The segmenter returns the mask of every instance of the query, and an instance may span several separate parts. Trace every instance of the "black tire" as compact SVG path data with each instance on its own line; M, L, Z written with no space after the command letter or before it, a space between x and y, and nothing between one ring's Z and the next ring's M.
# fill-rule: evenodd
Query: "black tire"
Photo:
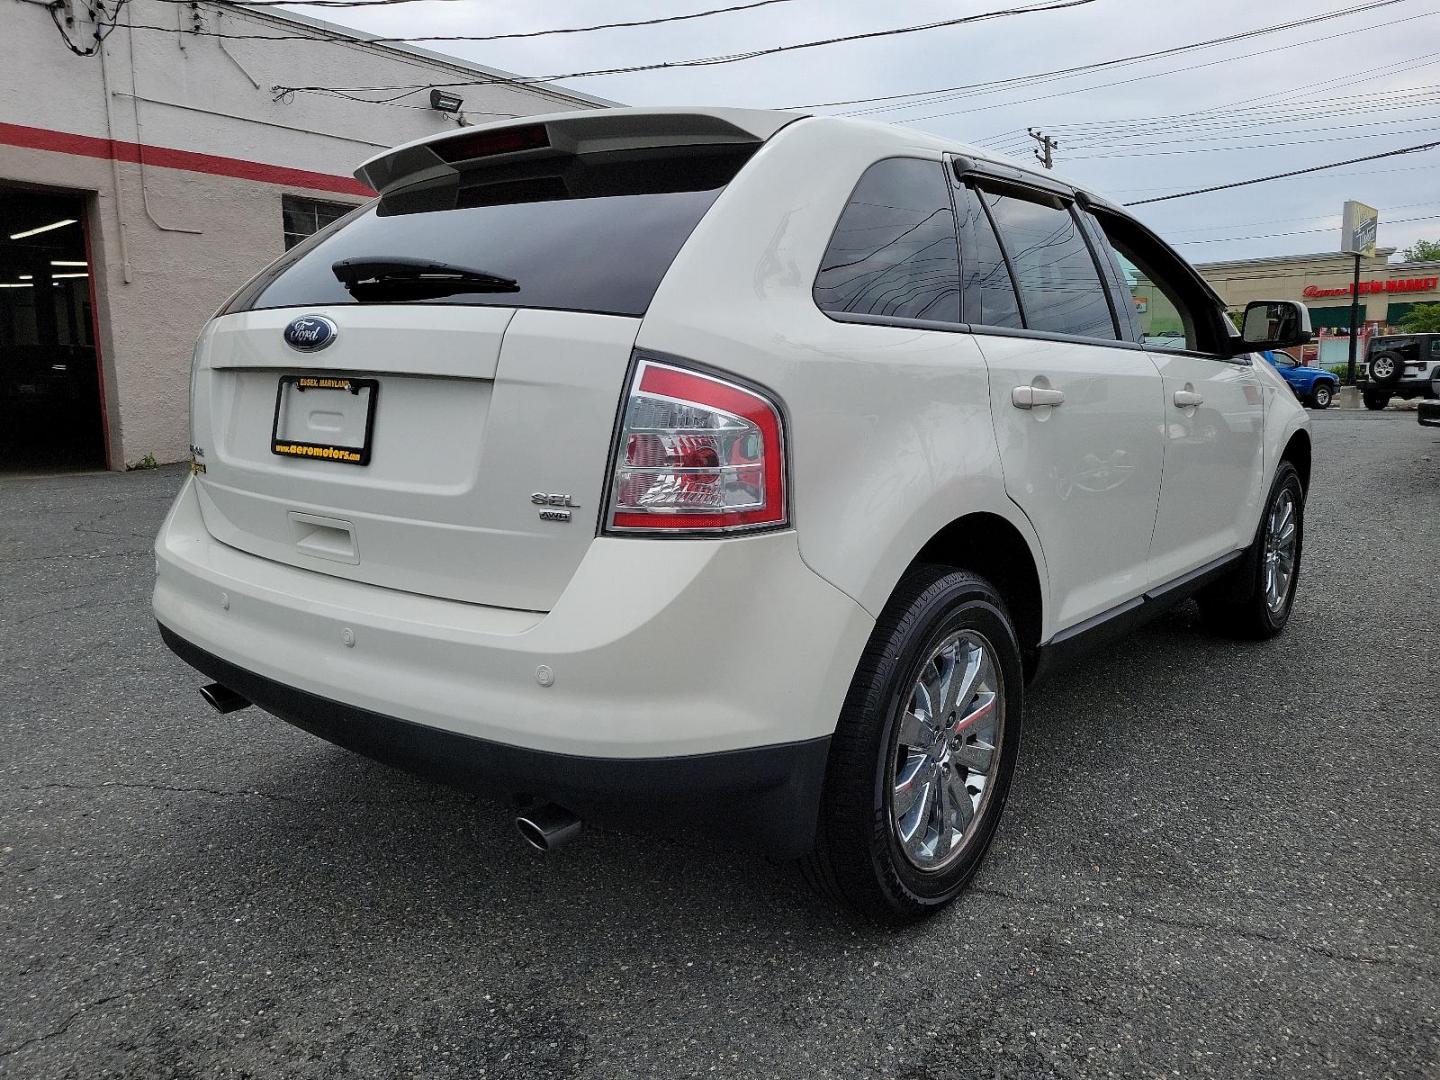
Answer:
M1395 353L1387 352L1381 352L1370 358L1368 362L1370 380L1377 385L1384 386L1392 386L1399 383L1403 378L1405 367L1403 359Z
M1309 402L1314 409L1323 410L1329 407L1333 398L1333 389L1328 380L1319 380L1313 386Z
M1384 409L1388 406L1390 399L1390 394L1367 390L1362 395L1365 406L1369 411L1380 411Z
M815 851L803 861L802 871L813 886L881 923L902 923L926 917L953 901L976 871L992 840L1012 778L1019 746L1024 691L1020 647L1002 598L983 577L946 567L923 565L909 571L883 610L856 671L831 745ZM944 864L931 871L920 869L904 852L891 820L892 774L900 733L897 725L908 710L913 689L936 648L957 632L968 632L989 645L1000 691L993 769L972 822Z
M1235 572L1204 590L1197 596L1204 624L1215 634L1243 640L1266 640L1282 632L1288 622L1301 569L1304 528L1304 489L1298 472L1289 461L1281 461L1254 538ZM1283 603L1273 608L1267 598L1268 572L1266 542L1273 511L1287 493L1293 502L1295 526L1293 560L1290 578L1284 590Z

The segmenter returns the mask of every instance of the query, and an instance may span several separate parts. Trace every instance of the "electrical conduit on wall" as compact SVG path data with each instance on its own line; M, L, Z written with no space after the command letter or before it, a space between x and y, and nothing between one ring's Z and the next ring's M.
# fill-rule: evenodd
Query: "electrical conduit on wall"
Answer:
M172 226L160 221L152 210L149 199L144 151L144 139L136 74L134 43L134 32L131 26L131 16L127 7L126 15L127 41L130 63L130 74L132 102L136 132L136 143L139 150L139 168L143 207L147 216L155 226L163 231L184 233L198 235L203 233L203 229L180 226Z

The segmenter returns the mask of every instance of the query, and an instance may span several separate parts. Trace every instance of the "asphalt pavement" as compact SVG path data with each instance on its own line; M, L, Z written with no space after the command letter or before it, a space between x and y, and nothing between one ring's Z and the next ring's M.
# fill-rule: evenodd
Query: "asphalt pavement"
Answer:
M162 647L149 613L153 534L183 474L177 469L0 482L0 1076L21 1078L661 1078L1418 1077L1440 1077L1440 632L1440 433L1417 427L1413 413L1315 413L1315 468L1300 589L1288 633L1262 646L1205 637L1190 604L1032 692L1019 776L995 846L969 894L945 914L905 931L879 930L813 900L790 869L715 847L595 830L548 859L522 849L505 808L364 761L254 710L219 717L195 693L201 679Z

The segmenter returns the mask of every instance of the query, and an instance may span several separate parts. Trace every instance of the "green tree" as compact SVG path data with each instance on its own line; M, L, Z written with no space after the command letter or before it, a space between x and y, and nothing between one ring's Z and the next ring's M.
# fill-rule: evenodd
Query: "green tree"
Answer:
M1403 318L1400 325L1404 331L1419 333L1440 333L1440 303L1418 304L1409 310Z
M1402 252L1405 261L1440 261L1440 241L1420 239L1413 244Z

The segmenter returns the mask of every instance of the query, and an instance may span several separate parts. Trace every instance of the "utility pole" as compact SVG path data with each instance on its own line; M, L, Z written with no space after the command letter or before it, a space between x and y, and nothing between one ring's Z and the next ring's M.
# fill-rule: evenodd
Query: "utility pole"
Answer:
M1027 128L1027 135L1041 144L1033 152L1037 160L1048 170L1053 169L1053 151L1059 150L1059 142L1047 136L1041 131L1031 128Z
M1354 272L1351 291L1350 330L1346 382L1350 387L1355 385L1358 349L1361 325L1360 302L1362 257L1375 257L1378 226L1378 210L1353 200L1347 200L1343 207L1341 252L1354 256Z
M1360 325L1360 284L1362 255L1357 252L1354 256L1354 272L1351 290L1352 298L1350 317L1350 328L1346 385L1354 386L1356 382L1357 355Z

